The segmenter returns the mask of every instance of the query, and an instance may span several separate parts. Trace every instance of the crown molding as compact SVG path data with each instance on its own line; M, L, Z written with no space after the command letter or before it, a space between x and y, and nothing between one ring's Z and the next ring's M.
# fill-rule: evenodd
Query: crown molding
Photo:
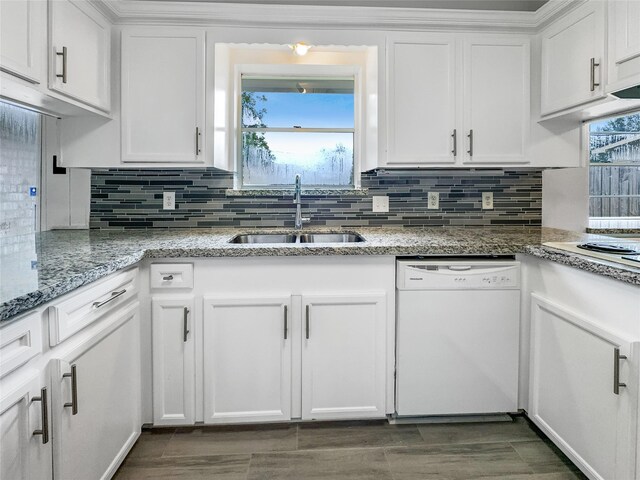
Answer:
M115 24L180 25L278 28L309 28L403 30L465 30L474 31L534 33L553 19L587 0L551 0L536 12L437 9L347 6L332 6L217 3L202 1L114 0L90 0Z
M561 16L587 2L589 0L550 0L535 12L536 18L536 25L539 31L550 23Z

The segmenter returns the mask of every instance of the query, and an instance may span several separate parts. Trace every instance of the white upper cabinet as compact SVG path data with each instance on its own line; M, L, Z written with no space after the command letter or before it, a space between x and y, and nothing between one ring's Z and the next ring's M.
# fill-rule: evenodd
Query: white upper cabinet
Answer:
M33 83L41 83L42 77L43 56L46 46L46 4L39 0L2 0L0 4L0 69Z
M455 36L446 34L428 34L422 35L396 36L388 39L387 47L389 76L388 103L388 146L387 165L421 166L453 164L456 160L456 110L457 92Z
M184 163L204 163L205 95L204 91L205 77L205 36L203 30L184 28L140 28L124 29L122 37L122 162Z
M522 164L530 161L528 154L530 132L530 42L528 37L511 35L396 34L388 39L388 87L387 92L388 126L386 166L418 167L439 166L467 167L472 164L505 166Z
M49 88L86 104L105 111L110 110L110 54L111 26L107 19L88 2L73 0L49 0Z
M608 5L609 45L608 56L608 75L607 92L614 92L622 89L640 84L640 3L636 0L609 0Z
M479 36L464 40L464 68L463 125L462 130L464 137L460 145L463 151L463 160L465 164L516 164L528 162L527 151L529 143L530 119L530 43L528 38L511 36Z
M541 68L541 115L543 116L569 109L604 97L605 71L604 58L605 46L605 3L600 0L591 0L550 25L541 32L542 61Z

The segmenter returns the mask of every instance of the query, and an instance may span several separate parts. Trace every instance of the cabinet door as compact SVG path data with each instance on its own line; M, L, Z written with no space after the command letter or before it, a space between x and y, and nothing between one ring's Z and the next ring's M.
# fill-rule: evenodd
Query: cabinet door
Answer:
M389 87L387 96L388 112L388 143L387 164L417 166L436 164L451 164L455 162L458 151L455 141L458 135L456 128L456 63L455 40L454 35L421 35L408 37L407 40L395 39L388 42Z
M604 97L604 91L604 25L604 1L592 0L546 28L541 34L542 56L541 114L545 115L580 105Z
M530 125L530 43L528 38L509 36L481 36L467 39L464 43L464 55L463 134L462 145L464 162L468 164L515 164L528 162L527 153Z
M52 381L55 390L53 403L54 431L54 477L62 479L98 479L111 477L139 436L141 424L140 411L140 351L138 302L136 302L117 313L113 313L101 320L103 326L100 331L82 340L78 340L75 347L57 360L52 373Z
M50 398L50 392L47 388L46 376L38 371L25 368L26 372L16 374L22 377L15 388L8 388L3 385L2 397L0 401L0 478L9 480L52 479L52 433L50 421L45 425L51 407ZM43 404L44 399L48 401Z
M162 28L158 29L139 29L125 30L122 35L122 162L147 162L196 163L204 161L204 74L204 32L191 29Z
M386 342L385 338L386 296L378 293L358 294L348 295L303 295L303 307L302 400L302 419L384 418Z
M291 419L291 365L292 361L291 334L291 296L254 298L204 298L204 361L205 423L217 423L271 421L282 421Z
M636 0L612 0L608 2L609 24L608 80L607 91L614 92L640 83L640 3Z
M152 298L153 392L153 409L154 425L186 425L195 423L195 353L194 328L193 324L194 300L192 296L176 297L159 297Z
M531 341L530 418L591 478L614 480L634 478L635 447L634 422L638 392L637 361L638 346L601 328L596 324L564 307L532 293ZM627 384L616 393L613 388L619 366L619 382ZM615 358L615 349L628 358Z
M50 42L49 48L50 52L50 88L84 103L106 111L110 109L110 43L111 27L109 23L89 2L73 0L49 0Z
M34 83L41 83L41 69L46 40L44 33L46 26L46 4L38 0L11 0L0 2L0 69L8 72Z

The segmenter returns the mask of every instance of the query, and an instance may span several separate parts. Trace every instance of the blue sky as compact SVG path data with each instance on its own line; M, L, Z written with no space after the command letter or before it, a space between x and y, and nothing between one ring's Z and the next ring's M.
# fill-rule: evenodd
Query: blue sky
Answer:
M263 122L270 127L292 127L296 125L308 128L353 128L354 108L353 95L345 94L320 94L280 93L264 93L268 100L259 104L267 109L267 114L263 117Z

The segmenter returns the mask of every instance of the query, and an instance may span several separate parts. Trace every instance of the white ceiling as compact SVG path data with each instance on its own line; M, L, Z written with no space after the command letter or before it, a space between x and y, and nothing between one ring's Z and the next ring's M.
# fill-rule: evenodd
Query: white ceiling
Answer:
M180 1L196 1L210 3L243 4L282 5L315 5L348 6L385 7L410 8L483 10L506 11L519 11L534 12L549 0L176 0Z

